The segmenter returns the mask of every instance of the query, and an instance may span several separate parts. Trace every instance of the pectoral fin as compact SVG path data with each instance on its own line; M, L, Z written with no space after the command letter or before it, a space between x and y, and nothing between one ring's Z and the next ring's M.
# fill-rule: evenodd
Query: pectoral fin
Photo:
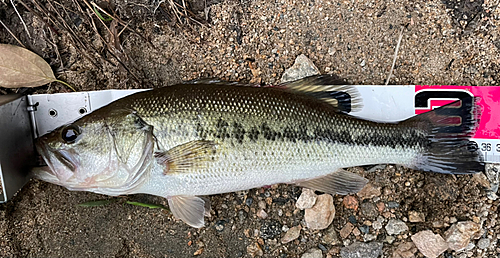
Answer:
M356 174L340 169L340 170L322 177L316 178L302 182L296 183L296 185L327 193L332 194L339 194L344 195L358 192L365 186L368 180Z
M172 213L176 218L180 219L189 225L196 228L200 228L204 226L204 216L207 212L206 207L211 205L203 199L199 197L193 196L176 196L168 198L169 207Z
M179 145L165 152L155 152L155 157L158 163L165 165L165 174L172 173L183 173L195 170L196 169L204 168L215 152L215 143L211 141L195 140L197 141L191 141L181 145Z

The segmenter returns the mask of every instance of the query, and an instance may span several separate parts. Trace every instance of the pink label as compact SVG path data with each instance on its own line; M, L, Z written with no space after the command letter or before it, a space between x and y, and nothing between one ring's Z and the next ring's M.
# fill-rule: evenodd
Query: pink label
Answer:
M481 112L480 123L473 138L482 139L500 139L500 86L459 86L437 85L415 85L415 114L426 112L435 108L455 101L465 94L473 96L480 97L478 104L481 108Z

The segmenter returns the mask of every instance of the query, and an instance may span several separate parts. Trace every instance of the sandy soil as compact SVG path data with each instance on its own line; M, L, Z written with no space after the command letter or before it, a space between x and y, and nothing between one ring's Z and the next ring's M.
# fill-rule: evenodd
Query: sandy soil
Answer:
M284 70L292 65L297 55L306 54L323 73L337 74L354 84L383 84L388 75L399 33L403 29L403 38L390 84L429 84L498 85L500 68L500 12L498 0L454 1L371 1L367 0L345 1L313 1L277 0L190 2L197 22L181 19L184 24L176 23L166 4L147 0L103 1L99 5L122 20L123 24L99 20L83 2L64 0L25 1L26 7L16 2L16 6L27 25L28 36L9 1L0 1L0 18L27 48L37 53L50 63L58 78L71 84L79 91L92 90L159 87L197 78L219 78L227 80L271 84L278 82ZM427 228L442 234L454 219L483 222L484 238L491 239L491 245L484 249L475 247L465 252L446 252L439 257L496 257L500 226L496 224L498 200L487 199L484 187L470 176L454 176L423 173L395 166L386 166L368 173L370 167L354 169L371 180L373 186L381 188L381 195L363 202L365 207L383 202L387 207L376 214L346 208L342 203L343 196L333 196L337 211L330 229L320 231L302 230L299 239L283 245L280 240L287 228L304 224L304 212L295 208L295 203L301 192L301 188L285 185L215 196L211 196L213 211L206 228L197 230L175 220L167 211L123 204L127 200L167 205L163 198L138 195L119 198L114 203L97 207L78 207L78 203L106 198L97 194L69 191L61 187L33 180L9 203L0 205L0 257L190 257L199 252L199 257L250 257L247 246L259 244L263 251L263 257L299 257L312 246L323 250L323 256L338 257L340 248L364 237L351 235L333 244L324 237L341 230L348 221L360 227L381 217L407 219L409 210L426 214L425 222L408 223L409 232L390 238L384 230L369 229L383 245L383 257L392 257L399 243L408 242L412 234ZM64 85L56 83L36 89L35 93L69 92ZM17 44L15 39L0 26L0 43ZM265 201L268 218L262 220L256 216L259 201ZM0 88L1 95L12 91ZM414 257L424 257L418 251Z

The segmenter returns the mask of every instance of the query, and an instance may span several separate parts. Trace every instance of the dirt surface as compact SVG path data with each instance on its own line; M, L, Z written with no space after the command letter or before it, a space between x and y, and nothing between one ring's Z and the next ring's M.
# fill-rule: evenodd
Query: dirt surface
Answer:
M390 84L429 84L498 85L500 80L500 12L498 0L454 1L330 1L260 0L189 2L192 13L188 18L172 11L167 3L136 0L96 2L105 10L120 19L120 23L100 20L84 1L38 0L15 4L26 25L29 37L9 0L0 2L0 19L27 48L37 53L50 63L58 78L71 84L79 91L93 90L159 87L197 78L219 78L227 80L271 84L278 82L284 70L292 65L297 55L306 54L323 73L337 74L354 84L383 84L388 76L399 34L403 29L403 38ZM343 203L343 196L333 196L337 214L329 229L316 231L305 228L304 212L294 207L302 189L284 185L210 197L213 209L204 229L194 229L174 219L167 211L123 204L125 200L167 205L164 198L139 195L124 197L106 206L78 207L79 203L108 197L84 192L71 192L61 187L33 180L9 203L0 205L0 257L193 257L250 257L262 251L262 257L298 257L311 248L319 248L325 257L340 257L340 249L356 241L368 240L366 234L337 236L348 222L374 236L371 240L383 243L383 257L393 257L399 244L409 242L414 233L428 229L441 235L456 221L472 220L481 224L483 231L481 238L490 240L487 248L474 239L472 248L460 252L448 251L439 257L497 257L500 226L496 224L499 200L488 199L482 181L469 176L455 176L424 173L395 166L384 166L377 169L355 168L356 172L370 179L372 185L381 190L378 195L364 200L354 195L361 208L351 209ZM379 219L384 227L391 217L406 222L410 230L395 236L388 235L385 228L377 229L370 225ZM304 228L297 239L287 244L280 244L286 230L298 224ZM69 92L63 84L53 84L36 89L35 93ZM0 43L18 44L12 35L0 25ZM425 213L425 221L412 223L408 221L409 211ZM263 202L268 216L265 220L256 216ZM415 257L424 257L420 252L413 252ZM13 90L0 89L0 95Z

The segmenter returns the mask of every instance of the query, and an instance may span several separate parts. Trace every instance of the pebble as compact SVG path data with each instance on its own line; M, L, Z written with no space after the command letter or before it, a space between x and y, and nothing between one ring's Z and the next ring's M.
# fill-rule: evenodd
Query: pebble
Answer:
M322 238L322 242L326 244L332 245L336 245L340 244L340 241L339 241L337 232L333 226L331 227L329 227L326 232L325 231Z
M258 204L259 208L264 209L266 209L266 202L262 201L259 201Z
M473 175L472 180L477 182L478 184L487 189L490 189L491 187L491 185L488 179L484 173L477 173Z
M263 251L259 244L257 243L247 246L247 253L252 257L261 256L263 255Z
M391 244L395 241L395 237L390 235L387 235L385 239L386 242L390 244Z
M476 236L481 230L480 224L470 221L463 221L452 225L445 233L444 236L445 241L448 243L450 249L457 251L461 250L467 247L469 243L471 238Z
M397 208L401 205L397 202L396 202L390 201L392 202L388 202L386 206L389 208Z
M252 198L248 198L245 200L245 204L248 206L251 206L252 202L253 204L253 199Z
M413 235L411 239L420 252L424 255L429 258L436 258L448 249L448 245L444 239L438 234L434 234L431 230L424 230L426 231L421 231Z
M291 228L286 232L285 236L281 239L281 243L284 244L288 243L298 238L300 234L302 228L300 225Z
M302 210L312 208L316 202L317 198L317 196L312 189L303 188L302 192L296 203L296 206L297 208Z
M377 239L377 235L371 234L365 234L364 236L364 240L365 242L369 242Z
M303 254L302 254L301 258L322 258L323 256L322 251L320 249L316 248L311 248L313 249L310 249Z
M409 221L413 223L424 222L425 222L425 214L420 212L414 211L409 211L408 213Z
M310 59L303 54L302 54L298 56L297 57L293 65L293 66L285 70L282 76L281 81L283 83L296 80L302 78L314 75L320 74L319 70Z
M490 239L486 238L484 238L480 239L477 243L477 247L480 249L487 249L490 245Z
M392 258L412 258L416 257L414 255L417 251L418 250L416 246L415 246L413 242L404 242L399 244L393 254Z
M378 230L382 228L383 227L382 223L378 221L375 221L372 223L372 227L376 230Z
M356 197L351 195L350 195L343 197L343 204L347 209L351 209L356 211L358 208L359 203Z
M362 200L366 199L370 199L381 195L381 192L380 187L374 187L372 184L368 183L369 184L366 184L364 188L357 193L357 196L361 198Z
M378 211L376 207L373 203L369 202L365 202L360 205L360 210L362 214L366 217L370 219L372 219L378 216Z
M261 211L260 209L257 213L257 216L262 219L266 219L268 216L268 215L265 211L261 209Z
M215 225L215 229L220 232L222 232L224 229L224 225L225 221L219 220Z
M369 233L369 227L368 225L364 225L359 227L360 232L365 234Z
M378 204L377 202L377 208L379 212L383 212L385 209L385 204L383 202L379 202Z
M305 210L304 218L306 223L307 227L311 229L324 229L328 227L332 222L335 215L335 208L333 202L333 197L328 194L324 194L317 196L316 202L313 207Z
M409 230L408 226L402 221L398 219L390 219L385 227L387 234L392 235L398 235L404 232Z
M347 238L350 234L354 228L354 225L349 222L341 229L340 234L340 236L343 238Z
M264 239L271 239L281 234L281 230L282 226L279 221L275 220L271 220L267 221L264 221L261 227L260 232L260 236Z
M342 258L375 258L379 257L382 253L382 250L383 244L378 242L371 242L367 243L361 242L356 242L354 243L341 249L340 254Z

